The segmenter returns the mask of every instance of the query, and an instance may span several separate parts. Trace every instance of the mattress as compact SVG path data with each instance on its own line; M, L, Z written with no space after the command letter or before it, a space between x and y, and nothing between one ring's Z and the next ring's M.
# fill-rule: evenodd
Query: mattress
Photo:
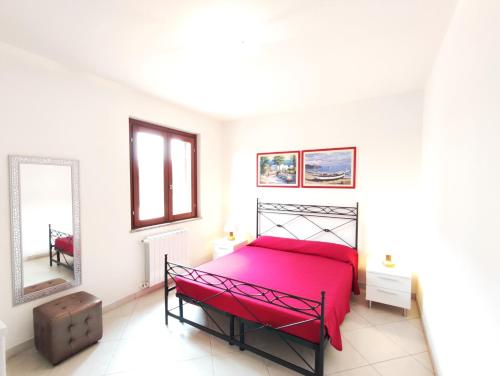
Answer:
M352 292L359 293L357 282L357 253L354 249L330 243L307 241L270 237L261 237L250 244L230 254L200 266L195 269L249 283L316 301L321 301L321 292L325 291L325 326L332 345L339 350L343 349L339 328L349 310L350 296ZM210 305L216 308L248 320L271 326L275 328L297 322L306 321L300 325L285 327L283 331L314 343L320 343L320 320L308 321L312 318L301 308L307 308L307 303L287 298L280 301L278 306L237 294L223 293L217 288L178 275L175 279L178 293ZM242 285L238 288L246 293L257 293L252 287ZM205 280L214 283L214 278L205 276ZM286 305L293 306L299 310L285 309ZM267 297L273 299L270 292Z
M55 240L54 245L58 250L68 255L73 256L74 251L73 244L73 236L69 236L65 237L60 237Z

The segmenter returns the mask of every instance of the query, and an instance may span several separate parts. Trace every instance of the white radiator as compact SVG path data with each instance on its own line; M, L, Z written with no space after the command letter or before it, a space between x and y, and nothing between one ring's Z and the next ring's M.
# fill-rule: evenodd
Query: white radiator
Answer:
M186 229L179 229L167 232L148 237L143 240L145 244L146 254L146 282L148 286L153 286L164 281L165 254L168 254L168 261L183 265L186 265L188 260L188 238Z

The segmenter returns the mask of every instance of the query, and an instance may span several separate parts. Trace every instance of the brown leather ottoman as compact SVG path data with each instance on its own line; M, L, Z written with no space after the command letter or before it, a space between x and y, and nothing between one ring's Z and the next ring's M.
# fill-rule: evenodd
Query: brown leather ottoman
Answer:
M82 291L68 295L34 308L33 313L34 321L35 343L37 350L47 358L54 365L87 347L95 343L102 338L102 303L100 299L88 293Z

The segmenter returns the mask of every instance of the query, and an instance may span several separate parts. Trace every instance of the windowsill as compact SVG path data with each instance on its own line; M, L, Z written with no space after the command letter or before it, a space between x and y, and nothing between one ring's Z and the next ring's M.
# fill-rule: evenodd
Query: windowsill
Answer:
M139 228L130 230L130 233L134 233L139 232L170 226L193 221L201 220L203 218L200 216L197 217L179 220L171 222L154 225Z

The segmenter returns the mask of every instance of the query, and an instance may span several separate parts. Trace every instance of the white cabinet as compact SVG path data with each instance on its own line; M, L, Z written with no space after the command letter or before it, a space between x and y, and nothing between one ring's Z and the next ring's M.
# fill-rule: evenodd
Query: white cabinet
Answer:
M230 253L246 245L248 241L241 239L229 240L226 238L222 238L215 241L214 240L213 259L221 257Z
M411 308L411 271L403 267L397 265L393 268L386 267L380 262L373 261L368 263L366 271L366 298L371 308L371 302L373 301L402 308L405 315L407 310Z

